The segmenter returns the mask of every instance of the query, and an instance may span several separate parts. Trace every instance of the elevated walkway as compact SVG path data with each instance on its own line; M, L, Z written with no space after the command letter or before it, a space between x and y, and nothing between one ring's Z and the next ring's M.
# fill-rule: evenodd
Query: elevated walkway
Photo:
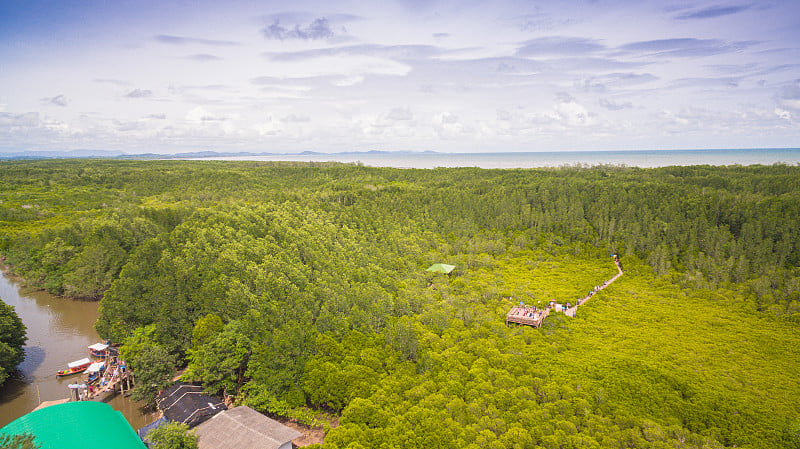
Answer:
M618 257L614 255L614 262L619 272L601 285L597 286L593 289L584 297L579 299L575 305L569 303L565 304L556 303L552 301L547 309L538 309L532 306L516 305L506 314L506 324L511 323L539 327L547 316L552 312L556 313L561 312L570 317L574 317L579 306L583 304L594 296L598 292L606 288L624 274Z

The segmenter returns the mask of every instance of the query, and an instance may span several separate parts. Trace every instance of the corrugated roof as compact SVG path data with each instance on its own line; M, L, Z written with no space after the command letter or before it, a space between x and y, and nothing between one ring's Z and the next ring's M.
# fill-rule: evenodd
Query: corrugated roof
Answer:
M221 399L203 393L203 386L176 382L159 396L157 400L157 406L169 421L181 422L193 427L227 408Z
M284 444L303 435L302 434L273 420L246 406L239 406L216 415L195 428L195 432L198 436L198 449L277 449Z
M17 419L0 429L1 434L15 435L27 432L34 434L37 445L41 445L41 449L84 449L98 445L119 449L147 449L121 413L112 409L107 403L88 401L80 401L54 405L34 411Z

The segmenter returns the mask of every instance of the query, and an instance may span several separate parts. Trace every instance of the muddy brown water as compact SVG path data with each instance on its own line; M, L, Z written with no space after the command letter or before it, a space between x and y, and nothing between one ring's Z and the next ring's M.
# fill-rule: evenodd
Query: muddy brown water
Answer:
M83 374L60 378L55 377L56 370L64 369L69 362L89 356L87 345L101 341L93 326L98 316L98 302L80 301L57 297L40 290L23 287L15 280L4 274L0 276L0 300L15 307L17 313L27 328L28 341L25 350L26 357L17 370L0 388L0 427L30 412L42 402L69 398L68 384L82 382ZM146 413L138 403L117 394L108 403L123 414L134 429L141 428L155 419L152 413Z

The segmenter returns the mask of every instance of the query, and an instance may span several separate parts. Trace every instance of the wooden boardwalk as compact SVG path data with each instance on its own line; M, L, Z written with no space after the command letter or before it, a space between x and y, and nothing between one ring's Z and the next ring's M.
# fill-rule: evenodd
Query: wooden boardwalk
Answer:
M579 299L576 304L565 308L563 304L551 302L549 308L543 309L536 309L536 307L519 305L513 307L506 315L506 324L510 323L514 323L536 327L539 327L547 316L552 312L561 312L570 317L574 317L578 307L590 299L598 292L606 288L624 274L620 264L619 259L615 257L614 262L619 272L601 285L597 286L593 289L584 297Z

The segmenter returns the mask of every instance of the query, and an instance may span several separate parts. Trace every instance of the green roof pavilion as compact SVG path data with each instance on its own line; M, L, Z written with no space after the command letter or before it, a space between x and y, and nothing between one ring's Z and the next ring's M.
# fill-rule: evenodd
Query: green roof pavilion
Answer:
M119 449L146 449L146 447L121 413L105 403L90 401L79 401L54 405L34 411L17 419L0 429L0 433L13 436L27 432L35 435L35 441L43 449L85 449L91 447L103 447Z
M436 272L441 273L448 274L456 267L453 265L445 264L441 263L438 263L431 265L426 271L432 272Z

